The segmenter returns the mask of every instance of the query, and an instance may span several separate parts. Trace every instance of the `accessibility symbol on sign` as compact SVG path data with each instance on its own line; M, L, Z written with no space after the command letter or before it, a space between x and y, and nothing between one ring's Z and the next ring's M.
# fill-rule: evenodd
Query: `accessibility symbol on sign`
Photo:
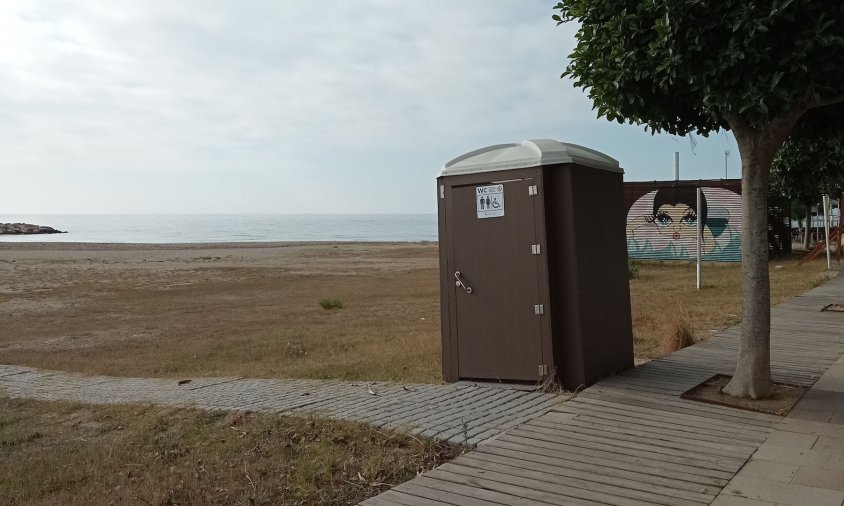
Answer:
M487 218L504 216L504 195L503 184L495 185L476 187L476 206L478 218Z

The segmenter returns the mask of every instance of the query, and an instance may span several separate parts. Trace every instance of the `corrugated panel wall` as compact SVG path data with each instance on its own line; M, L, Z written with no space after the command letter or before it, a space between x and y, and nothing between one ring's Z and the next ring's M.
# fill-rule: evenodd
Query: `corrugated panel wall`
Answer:
M702 222L702 260L707 261L739 262L741 258L741 180L711 180L707 181L662 181L625 183L625 198L627 209L627 244L629 257L634 259L695 260L697 255L697 215L696 193L698 187L703 189Z

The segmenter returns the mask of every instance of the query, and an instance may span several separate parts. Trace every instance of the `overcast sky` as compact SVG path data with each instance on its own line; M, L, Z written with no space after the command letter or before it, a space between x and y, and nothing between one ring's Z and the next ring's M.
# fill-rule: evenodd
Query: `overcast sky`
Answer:
M623 126L597 118L584 94L559 77L573 45L574 26L556 27L552 19L554 0L427 0L419 3L390 0L264 1L227 1L1 0L0 15L0 212L13 214L56 213L356 213L436 212L435 179L446 160L483 146L534 138L553 138L594 148L619 160L629 181L673 178L673 151L681 151L681 173L687 179L724 177L724 150L731 150L729 177L739 177L739 162L733 136L726 134L694 139L651 135L638 126Z

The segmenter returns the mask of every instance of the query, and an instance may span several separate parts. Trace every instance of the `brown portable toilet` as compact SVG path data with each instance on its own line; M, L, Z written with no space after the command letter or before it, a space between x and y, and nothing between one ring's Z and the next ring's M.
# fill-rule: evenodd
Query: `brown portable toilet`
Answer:
M457 157L446 164L437 180L439 227L443 373L446 381L465 379L535 382L553 378L569 389L590 385L605 376L634 365L625 228L623 172L616 160L594 150L553 140L542 139L486 147Z

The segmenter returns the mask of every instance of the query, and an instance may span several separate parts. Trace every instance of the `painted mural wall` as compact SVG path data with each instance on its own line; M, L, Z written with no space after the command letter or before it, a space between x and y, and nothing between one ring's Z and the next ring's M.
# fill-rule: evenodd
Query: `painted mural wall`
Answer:
M698 243L697 238L698 219L702 222L701 243L701 253L703 261L741 262L741 205L740 180L722 180L718 181L683 181L632 183L625 183L625 198L628 206L627 221L627 244L629 257L635 259L682 260L696 260ZM702 188L703 196L700 217L697 211L697 187Z

